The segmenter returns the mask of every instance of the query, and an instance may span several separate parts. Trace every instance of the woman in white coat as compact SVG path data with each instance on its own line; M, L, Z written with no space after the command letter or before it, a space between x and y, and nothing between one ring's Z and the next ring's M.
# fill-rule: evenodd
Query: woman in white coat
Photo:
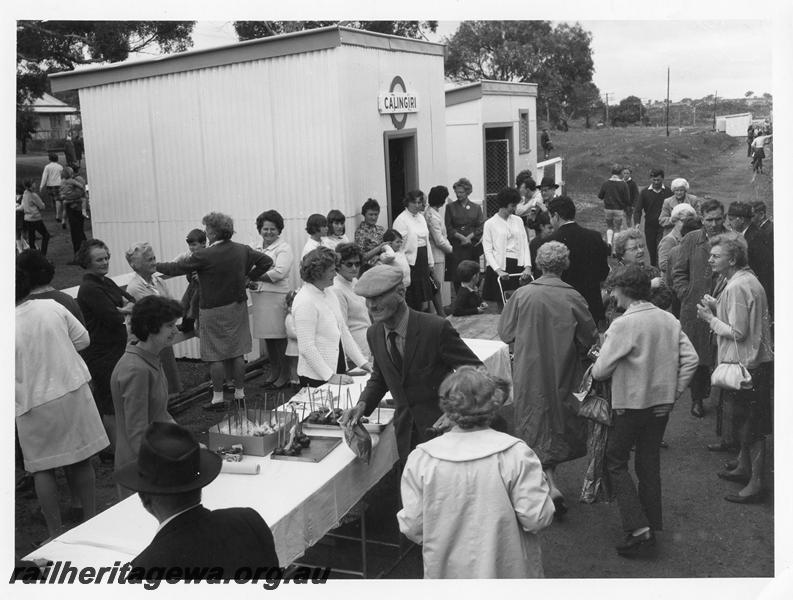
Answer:
M531 264L529 244L523 221L515 215L516 206L521 200L520 194L515 188L504 188L498 194L495 200L498 212L485 222L482 239L482 244L486 262L485 281L482 296L484 300L497 301L499 308L503 308L502 296L497 282L500 278L503 289L516 289L519 283L524 283L531 280ZM519 281L509 275L520 274Z
M433 298L433 303L439 316L445 316L442 305L450 303L451 299L448 288L445 292L441 286L444 280L446 256L452 254L452 246L449 241L444 216L440 210L446 204L449 194L448 189L444 186L434 186L428 194L428 207L424 214L429 233L430 248L434 263L433 268L433 276L439 287Z
M464 366L446 378L439 388L440 404L447 418L455 424L452 430L434 439L419 445L409 455L401 482L402 507L397 516L401 532L415 542L423 545L424 577L429 578L526 578L543 576L540 542L536 534L553 521L554 507L539 459L522 440L493 430L489 426L509 391L509 385L474 367Z

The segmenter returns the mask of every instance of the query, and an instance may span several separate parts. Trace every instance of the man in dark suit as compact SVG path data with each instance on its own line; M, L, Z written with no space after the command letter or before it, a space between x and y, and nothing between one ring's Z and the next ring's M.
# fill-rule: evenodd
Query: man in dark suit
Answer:
M748 264L757 277L766 293L770 313L773 314L773 284L774 276L773 253L773 242L770 235L759 228L753 217L753 208L748 202L736 201L729 204L727 215L729 224L732 230L742 234L747 242L748 250Z
M264 573L278 565L273 536L268 526L258 513L250 508L234 508L211 511L201 505L201 489L215 479L220 471L222 459L216 454L201 448L189 431L174 423L156 422L148 426L144 435L137 461L118 469L114 476L118 484L138 492L144 508L160 522L160 528L149 546L131 561L132 567L128 578L132 580L149 580L164 579L170 568L181 568L181 574L174 578L214 579L233 578L240 568L247 567L253 573Z
M547 241L558 241L564 243L570 251L570 266L562 275L562 280L569 284L583 296L596 323L600 324L606 317L599 284L609 275L608 248L600 234L596 231L582 227L575 222L576 209L572 199L567 196L560 196L553 199L548 205L549 215L554 232Z
M417 444L428 440L427 432L442 414L438 399L438 389L444 378L456 368L463 365L481 365L480 361L462 340L451 324L443 318L409 309L405 301L405 292L400 268L380 264L364 273L355 286L355 292L365 298L374 324L367 330L367 340L373 356L373 371L357 405L343 414L341 424L370 415L389 390L397 404L394 420L399 456L403 462Z
M656 168L650 171L651 183L647 188L643 188L634 207L634 224L637 228L644 212L644 230L646 243L650 258L651 265L658 266L657 248L661 238L662 229L659 223L659 219L663 205L664 200L673 195L672 191L663 184L664 170Z

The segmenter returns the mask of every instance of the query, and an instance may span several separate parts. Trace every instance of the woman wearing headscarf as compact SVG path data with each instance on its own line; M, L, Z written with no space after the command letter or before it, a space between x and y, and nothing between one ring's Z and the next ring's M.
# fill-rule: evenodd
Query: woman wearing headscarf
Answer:
M222 411L226 409L223 393L223 383L226 370L232 372L235 389L234 396L236 401L244 400L244 355L251 351L252 343L248 313L246 288L249 282L256 279L272 267L273 262L271 258L247 246L230 240L234 233L233 219L229 216L218 212L210 212L202 218L209 244L206 248L201 248L177 262L157 263L156 269L166 275L184 275L195 271L198 277L200 293L199 308L199 332L202 361L210 363L213 394L211 402L204 406L205 410Z

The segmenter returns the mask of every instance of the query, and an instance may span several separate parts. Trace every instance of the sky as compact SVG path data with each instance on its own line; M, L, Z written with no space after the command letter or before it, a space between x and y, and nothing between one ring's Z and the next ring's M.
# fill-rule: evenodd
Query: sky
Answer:
M667 66L670 70L670 97L672 101L715 94L723 98L742 98L748 90L759 96L766 92L772 93L772 48L767 39L771 25L768 21L752 20L596 21L583 19L579 24L593 35L591 45L595 67L594 81L604 96L608 92L610 105L632 94L644 100L662 100L666 97ZM233 43L237 40L231 21L197 22L193 37L195 49ZM439 42L457 29L460 21L441 21L437 33L428 35L430 40Z

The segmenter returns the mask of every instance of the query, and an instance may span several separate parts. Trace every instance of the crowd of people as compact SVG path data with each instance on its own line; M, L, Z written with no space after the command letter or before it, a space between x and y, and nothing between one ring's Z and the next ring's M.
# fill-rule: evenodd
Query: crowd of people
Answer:
M666 188L662 169L650 171L651 184L639 190L629 170L616 164L600 192L606 210L607 238L576 223L576 204L547 176L537 185L528 171L517 175L516 185L498 192L490 218L471 197L472 183L463 177L452 185L454 201L445 186L408 192L390 230L379 224L380 204L372 198L362 204L360 225L348 236L348 217L336 209L307 217L305 246L298 259L284 235L284 217L273 208L262 212L253 223L262 241L250 247L232 240L236 228L230 215L212 211L185 237L189 250L170 262L158 261L151 243L138 242L124 252L135 275L124 291L107 276L111 251L101 239L82 240L74 259L86 272L75 301L49 287L54 268L41 251L25 250L17 258L17 430L26 470L32 473L51 537L62 530L52 470L63 466L83 518L94 515L92 455L103 450L114 462L120 498L137 490L145 507L161 521L200 504L200 488L218 474L211 460L167 412L168 396L181 389L171 347L179 329L199 335L201 359L209 365L213 394L204 409L221 412L244 400L244 358L257 338L269 357L267 389L351 383L352 368L371 373L357 405L342 414L341 425L371 415L388 392L396 404L394 424L402 476L402 508L396 516L402 533L422 545L427 577L541 577L539 531L570 510L556 475L558 465L590 454L579 500L617 499L624 537L616 552L629 558L652 550L662 526L660 452L671 409L686 389L691 389L691 416L703 417L706 398L718 398L721 441L710 448L740 450L718 477L744 485L725 500L745 504L763 501L765 437L771 433L773 233L763 202L732 202L727 210L718 200L693 196L688 181L678 177ZM500 314L497 334L514 348L512 426L502 419L511 384L490 376L445 316L481 314L489 305L494 301ZM167 481L149 485L142 480L155 468L164 437L171 436L208 463L196 480L181 487L186 496L168 503ZM592 401L606 402L605 426L594 430L582 407ZM172 298L159 276L187 276L188 288L180 302ZM743 386L731 387L731 364L745 370ZM454 301L444 308L442 282L452 282ZM272 540L267 525L256 521L257 536ZM634 449L638 488L627 468ZM136 562L163 557L150 547ZM200 559L207 561L212 552L202 543ZM291 273L299 274L300 286L292 290ZM230 377L234 400L225 398ZM73 434L76 419L84 431Z

